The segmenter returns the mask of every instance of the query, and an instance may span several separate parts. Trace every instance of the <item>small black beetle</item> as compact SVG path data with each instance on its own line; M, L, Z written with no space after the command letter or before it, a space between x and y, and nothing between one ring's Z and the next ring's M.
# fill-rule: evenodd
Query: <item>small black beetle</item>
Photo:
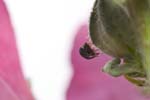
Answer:
M97 52L93 49L91 47L88 43L85 43L79 50L81 56L87 59L91 59L96 57L100 54Z

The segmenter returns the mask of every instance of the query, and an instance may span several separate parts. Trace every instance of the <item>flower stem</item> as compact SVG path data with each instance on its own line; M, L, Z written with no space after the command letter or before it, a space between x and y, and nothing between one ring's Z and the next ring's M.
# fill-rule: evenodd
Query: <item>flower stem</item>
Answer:
M144 60L143 58L143 63L146 73L149 85L150 83L150 16L149 12L148 12L145 17L144 20L145 18L145 26L144 24L145 29L144 27L145 31L146 32L142 33L143 39L142 38L143 42L143 50L142 48L143 52L143 54Z

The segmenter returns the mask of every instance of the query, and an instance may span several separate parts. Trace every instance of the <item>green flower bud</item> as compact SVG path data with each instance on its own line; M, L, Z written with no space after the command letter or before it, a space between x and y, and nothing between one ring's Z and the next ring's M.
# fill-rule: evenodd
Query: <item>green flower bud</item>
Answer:
M91 13L89 29L91 39L93 43L105 53L115 58L123 59L124 60L124 64L109 62L104 68L104 72L106 72L112 75L113 76L118 76L123 75L131 82L136 84L143 83L142 86L144 85L146 86L150 84L150 5L149 0L100 0L96 0L95 4L93 8L93 12ZM123 67L122 69L119 67Z

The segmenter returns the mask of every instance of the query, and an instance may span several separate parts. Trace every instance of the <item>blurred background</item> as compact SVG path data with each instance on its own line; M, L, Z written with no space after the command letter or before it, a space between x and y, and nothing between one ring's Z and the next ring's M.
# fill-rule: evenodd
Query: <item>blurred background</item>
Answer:
M11 19L14 28L21 61L24 74L26 78L30 80L31 85L33 93L37 100L65 100L65 96L70 80L72 76L72 70L70 66L70 54L72 45L76 30L78 29L81 23L87 23L94 1L95 0L4 0L7 6Z

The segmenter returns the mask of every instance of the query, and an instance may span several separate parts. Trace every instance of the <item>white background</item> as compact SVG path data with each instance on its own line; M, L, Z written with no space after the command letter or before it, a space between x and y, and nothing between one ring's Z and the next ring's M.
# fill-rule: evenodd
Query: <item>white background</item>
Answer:
M19 52L21 59L23 70L26 77L31 79L32 89L35 96L37 100L65 100L65 92L72 74L72 71L70 67L69 60L69 55L75 31L82 22L87 22L94 0L5 0L8 9L11 16L12 22L15 30Z

